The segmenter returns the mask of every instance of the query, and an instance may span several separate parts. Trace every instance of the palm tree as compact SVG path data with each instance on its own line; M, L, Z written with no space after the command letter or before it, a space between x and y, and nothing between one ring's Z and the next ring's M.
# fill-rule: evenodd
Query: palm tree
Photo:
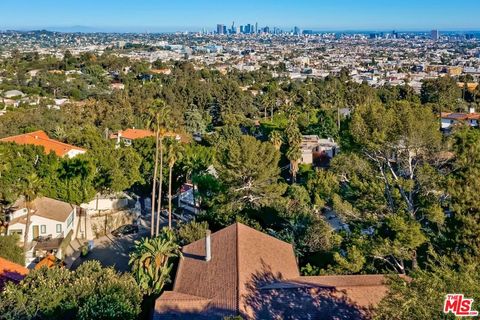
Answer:
M162 108L160 112L159 142L160 162L159 183L158 188L157 211L156 230L155 234L158 236L160 229L160 219L162 196L163 174L163 140L168 128L170 123L169 118L170 108L166 107L165 102L161 101Z
M41 181L35 173L28 175L25 179L24 184L22 188L22 194L24 198L27 211L27 213L24 237L24 252L26 253L28 250L28 242L29 232L31 221L32 210L33 210L32 206L33 202L40 194L42 186Z
M176 160L177 162L177 148L174 141L174 143L170 144L169 147L168 157L169 175L168 202L169 200L168 207L168 226L171 230L172 226L172 177L173 165L174 167Z
M159 126L160 114L158 111L157 105L152 106L148 109L149 118L147 122L147 127L154 130L155 134L155 148L154 167L152 187L151 210L151 227L150 234L152 238L154 236L155 216L155 210L156 188L157 177L159 154Z
M277 130L275 130L270 133L270 141L274 146L276 150L280 150L283 143L283 137L281 132Z
M133 275L143 292L148 295L155 294L159 294L162 290L165 284L170 283L170 274L173 264L170 258L182 257L180 247L176 242L174 231L164 227L159 236L154 238L144 238L139 241L135 241L135 249L130 255L129 265L131 266Z

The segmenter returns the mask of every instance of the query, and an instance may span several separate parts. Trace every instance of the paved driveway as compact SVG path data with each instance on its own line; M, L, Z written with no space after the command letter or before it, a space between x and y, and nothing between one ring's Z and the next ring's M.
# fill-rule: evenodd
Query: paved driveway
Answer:
M131 270L128 265L129 257L130 252L133 250L135 240L148 236L150 232L149 225L147 225L147 221L151 218L148 216L140 220L139 229L138 234L116 237L110 234L107 235L94 240L94 247L85 258L80 257L73 262L71 269L76 269L83 262L91 260L97 260L104 266L113 266L118 271L123 272Z
M150 235L150 230L151 214L142 215L139 221L139 234L117 237L110 234L94 240L94 247L85 258L79 257L74 261L71 267L72 270L76 269L83 262L91 260L97 260L104 266L113 266L116 270L121 272L130 271L130 267L128 266L129 256L134 247L134 241ZM161 227L167 226L168 222L167 218L161 215ZM180 218L184 221L192 220L193 216L189 215L185 215ZM173 220L174 227L178 222L180 217L174 215Z

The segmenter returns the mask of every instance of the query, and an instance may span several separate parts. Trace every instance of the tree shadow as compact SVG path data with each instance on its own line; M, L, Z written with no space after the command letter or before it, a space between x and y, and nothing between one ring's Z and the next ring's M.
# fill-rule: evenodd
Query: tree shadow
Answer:
M246 286L246 292L243 296L243 309L249 318L260 319L287 319L292 320L315 319L370 319L372 315L370 309L364 308L357 305L345 296L345 292L341 292L330 286L321 286L309 283L282 280L280 274L274 274L269 266L262 261L262 269L251 276L250 280Z

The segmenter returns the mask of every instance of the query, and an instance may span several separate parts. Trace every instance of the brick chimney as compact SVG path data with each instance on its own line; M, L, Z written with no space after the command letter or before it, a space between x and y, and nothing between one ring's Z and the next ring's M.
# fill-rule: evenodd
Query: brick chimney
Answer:
M205 261L208 262L211 260L211 231L209 230L206 231L205 244Z

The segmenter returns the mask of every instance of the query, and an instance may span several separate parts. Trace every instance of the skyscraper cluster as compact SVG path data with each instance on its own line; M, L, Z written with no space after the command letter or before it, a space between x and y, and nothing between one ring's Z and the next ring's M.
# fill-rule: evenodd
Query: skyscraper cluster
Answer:
M284 32L276 27L271 28L268 26L263 27L259 27L258 22L254 24L249 24L236 26L233 21L230 27L223 24L217 24L216 28L215 33L219 35L247 34L280 34ZM293 32L298 35L302 33L301 29L295 26Z

